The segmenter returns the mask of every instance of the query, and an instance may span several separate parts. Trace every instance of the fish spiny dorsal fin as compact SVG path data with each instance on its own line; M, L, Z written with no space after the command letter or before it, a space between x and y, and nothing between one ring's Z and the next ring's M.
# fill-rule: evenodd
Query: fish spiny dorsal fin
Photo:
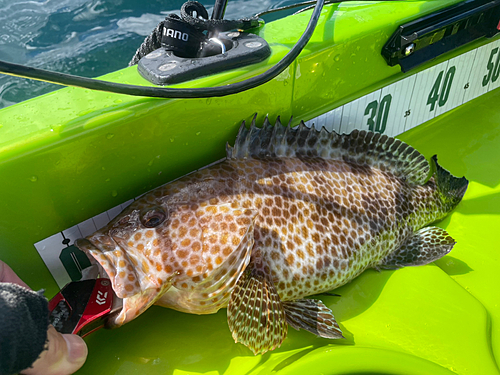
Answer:
M405 177L410 184L422 185L426 181L430 170L428 161L415 149L400 140L373 132L355 130L349 134L340 135L334 132L328 132L324 127L319 131L313 128L309 128L302 122L293 129L290 124L286 127L282 126L279 117L273 127L269 127L267 116L263 128L258 128L253 121L249 130L242 124L233 148L228 146L227 159L237 159L254 158L258 159L273 158L291 158L295 157L308 158L320 158L334 160L343 160L347 162L364 164L390 172L399 177Z
M242 274L231 294L227 310L228 324L233 336L235 342L240 342L252 350L255 355L259 354L263 354L280 346L287 334L287 325L285 313L282 303L273 283L263 275L258 274L249 266L247 270Z

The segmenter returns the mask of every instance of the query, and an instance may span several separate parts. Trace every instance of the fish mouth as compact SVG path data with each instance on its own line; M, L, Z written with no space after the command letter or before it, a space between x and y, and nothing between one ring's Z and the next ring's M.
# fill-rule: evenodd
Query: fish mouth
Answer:
M82 251L87 257L90 261L92 265L96 265L98 267L98 271L99 277L112 279L111 278L106 270L108 265L103 262L106 258L105 254L110 251L109 246L114 243L113 249L119 246L110 237L108 241L107 240L104 247L103 244L100 240L96 240L92 241L88 238L80 238L74 241L74 245Z

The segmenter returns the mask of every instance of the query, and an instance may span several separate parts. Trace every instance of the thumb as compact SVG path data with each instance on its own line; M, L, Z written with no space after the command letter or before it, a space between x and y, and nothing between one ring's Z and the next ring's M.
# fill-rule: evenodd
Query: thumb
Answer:
M67 375L72 374L82 367L85 361L88 353L86 344L82 338L76 335L70 334L61 334L55 330L54 326L49 326L48 333L47 349L42 352L39 358L35 361L31 367L21 372L22 374L31 375L45 374L48 375Z

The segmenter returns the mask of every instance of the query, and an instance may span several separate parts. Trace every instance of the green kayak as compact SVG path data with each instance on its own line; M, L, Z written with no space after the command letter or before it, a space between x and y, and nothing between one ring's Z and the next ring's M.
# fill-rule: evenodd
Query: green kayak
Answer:
M296 60L276 78L252 90L217 98L189 99L166 99L139 97L68 87L0 110L0 194L0 256L35 290L44 288L49 299L71 280L71 269L59 257L64 247L110 220L133 199L154 188L224 157L226 142L233 142L242 121L250 122L256 112L258 124L268 115L273 123L279 115L285 124L291 116L293 126L304 120L306 125L346 133L358 128L398 137L430 159L436 153L440 163L455 176L466 176L471 183L461 203L446 219L434 224L447 230L457 242L450 254L430 265L389 271L368 270L348 284L334 291L341 297L324 295L321 300L333 311L346 339L336 340L318 338L305 331L291 330L279 349L257 356L241 344L235 344L228 329L226 308L213 315L192 315L154 306L133 321L115 330L100 330L85 338L89 348L88 361L78 373L154 374L499 374L497 359L500 355L500 257L495 235L500 225L500 35L479 38L446 51L403 72L398 63L391 67L380 53L398 27L457 4L458 0L429 1L351 2L325 5L312 38ZM277 63L293 46L306 27L311 14L310 10L267 23L255 32L271 46L271 56L262 62L177 84L170 87L211 87L237 82L260 73ZM151 87L134 66L103 76L103 80Z

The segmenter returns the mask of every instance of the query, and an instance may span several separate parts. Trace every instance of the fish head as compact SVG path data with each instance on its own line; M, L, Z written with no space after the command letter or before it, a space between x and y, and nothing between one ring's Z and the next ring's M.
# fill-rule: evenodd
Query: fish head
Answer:
M171 246L165 233L168 229L168 210L160 204L150 203L146 200L136 202L127 208L106 226L84 239L80 239L75 242L76 246L89 255L92 262L100 266L101 276L107 277L111 280L114 292L120 298L124 300L121 315L114 320L113 326L121 325L134 318L151 305L166 290L170 287L172 278L175 273L174 268L168 265L168 261L171 251Z
M76 245L102 266L103 274L108 276L118 297L123 299L123 309L119 316L113 320L112 326L119 326L131 320L157 301L173 286L172 290L179 290L178 297L187 298L194 292L205 293L212 299L219 299L218 294L225 294L249 262L253 239L253 227L257 212L249 209L240 209L237 204L217 202L192 202L155 199L144 197L131 205L108 225L82 240L77 240ZM192 308L182 307L181 311L187 311ZM176 306L184 303L177 300Z

